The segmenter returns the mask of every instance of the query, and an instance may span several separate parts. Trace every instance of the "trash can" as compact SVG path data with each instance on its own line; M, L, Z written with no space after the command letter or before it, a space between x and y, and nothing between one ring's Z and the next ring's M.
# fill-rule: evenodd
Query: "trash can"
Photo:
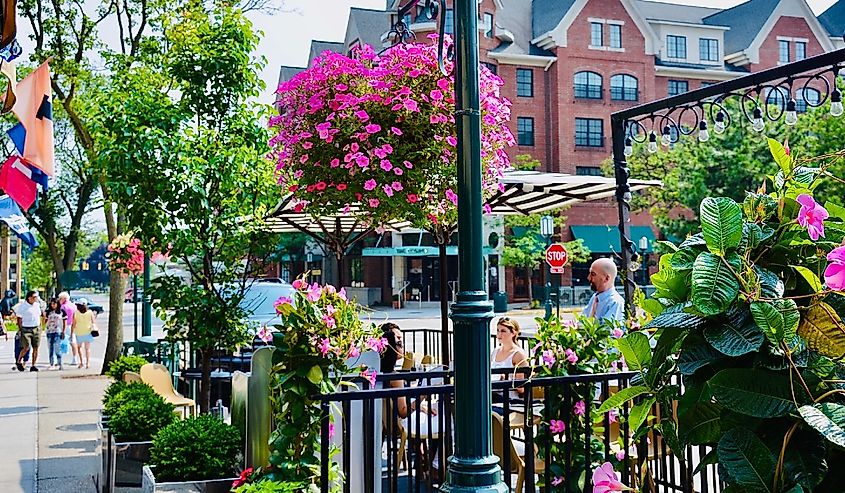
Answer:
M495 292L493 296L494 306L494 313L502 313L507 312L508 308L507 299L507 293L503 291Z

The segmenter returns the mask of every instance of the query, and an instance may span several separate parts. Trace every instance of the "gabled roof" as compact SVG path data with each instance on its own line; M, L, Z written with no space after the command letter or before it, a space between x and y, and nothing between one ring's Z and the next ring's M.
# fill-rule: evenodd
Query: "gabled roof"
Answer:
M501 8L497 10L495 20L496 27L506 30L513 34L513 42L503 42L490 52L520 55L555 56L550 52L537 47L531 43L532 35L532 12L526 5L524 0L501 0Z
M704 23L710 25L726 26L731 29L724 33L724 53L728 55L742 51L748 48L759 33L781 0L750 0L744 3L708 16L703 18Z
M637 9L641 12L644 17L649 20L659 20L697 24L701 24L703 18L721 12L721 9L705 7L681 5L656 1L638 0L636 4Z
M536 38L554 29L560 22L575 2L577 0L533 0L531 9L532 21L532 34L531 39Z
M826 10L822 14L818 16L818 20L831 36L840 37L845 33L845 0L839 0Z
M289 80L299 73L307 69L304 67L284 66L284 65L280 67L279 80L279 84L280 84Z
M312 40L309 55L309 63L325 51L330 51L338 53L343 53L345 50L344 43L340 42L333 42L317 40Z
M391 12L351 7L347 28L347 33L354 26L361 43L369 45L373 47L378 51L382 45L381 40L381 36L390 29L390 13Z

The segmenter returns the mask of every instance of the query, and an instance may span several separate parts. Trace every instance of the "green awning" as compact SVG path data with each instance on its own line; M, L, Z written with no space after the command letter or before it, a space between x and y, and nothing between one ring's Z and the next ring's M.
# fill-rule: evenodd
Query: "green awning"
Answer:
M621 252L619 231L617 226L597 225L574 225L569 227L575 239L582 239L584 244L593 253L602 253ZM646 252L652 252L655 240L655 236L651 228L647 226L631 226L631 240L633 241L635 249L639 251L639 242L641 237L648 237L648 247Z

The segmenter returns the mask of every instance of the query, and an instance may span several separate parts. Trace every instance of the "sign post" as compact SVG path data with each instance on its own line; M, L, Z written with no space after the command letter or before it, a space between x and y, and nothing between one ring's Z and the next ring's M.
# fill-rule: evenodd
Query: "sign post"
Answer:
M568 252L562 243L554 243L548 247L545 253L545 259L550 268L550 272L554 274L562 274L564 271L564 267L568 260Z

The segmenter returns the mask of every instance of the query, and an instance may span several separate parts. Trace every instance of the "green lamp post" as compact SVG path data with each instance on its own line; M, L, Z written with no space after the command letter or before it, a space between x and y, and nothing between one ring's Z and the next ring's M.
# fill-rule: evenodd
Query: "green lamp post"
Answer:
M493 315L493 307L487 296L484 280L482 240L481 120L480 116L478 58L477 0L455 0L455 72L458 169L458 198L459 290L451 315L454 327L455 421L455 451L449 462L447 480L441 488L442 492L506 492L510 489L502 481L498 458L492 454L490 348L489 325Z
M143 293L142 316L142 336L146 337L151 336L152 316L151 302L149 293L150 287L150 259L149 254L145 251L143 265L144 269L143 274Z

